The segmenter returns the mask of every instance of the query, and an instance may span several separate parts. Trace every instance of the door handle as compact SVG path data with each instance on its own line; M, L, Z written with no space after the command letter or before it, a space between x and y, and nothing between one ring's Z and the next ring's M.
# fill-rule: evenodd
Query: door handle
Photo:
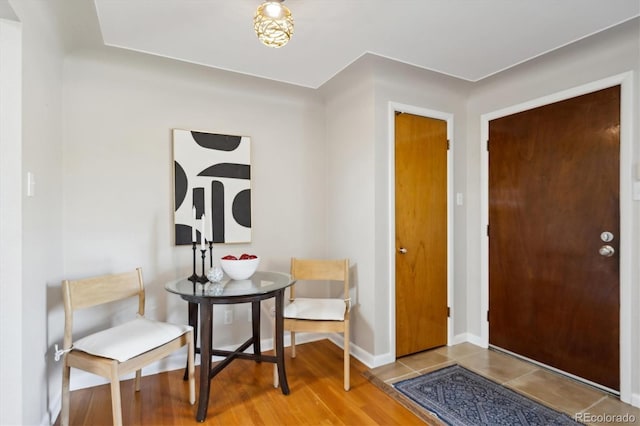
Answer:
M600 247L599 252L600 255L606 257L611 257L615 253L615 249L612 246L608 245L604 245Z
M402 247L398 249L398 252L401 254L405 254L407 253L407 249L403 247Z

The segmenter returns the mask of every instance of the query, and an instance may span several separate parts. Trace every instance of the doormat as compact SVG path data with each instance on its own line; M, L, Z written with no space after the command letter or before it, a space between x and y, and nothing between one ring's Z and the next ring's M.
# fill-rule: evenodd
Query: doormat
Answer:
M569 416L538 403L497 383L476 374L458 365L454 365L417 377L392 384L398 391L431 413L439 420L446 424L454 426L479 425L520 425L524 426L535 425L582 425Z

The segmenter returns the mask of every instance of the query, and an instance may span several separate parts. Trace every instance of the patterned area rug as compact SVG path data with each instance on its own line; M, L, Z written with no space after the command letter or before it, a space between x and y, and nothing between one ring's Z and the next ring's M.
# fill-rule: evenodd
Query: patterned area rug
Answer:
M472 372L458 365L453 365L418 377L398 382L392 385L401 393L430 412L445 424L455 426L478 425L520 425L524 426L535 425L581 425L569 416L542 405L526 397Z

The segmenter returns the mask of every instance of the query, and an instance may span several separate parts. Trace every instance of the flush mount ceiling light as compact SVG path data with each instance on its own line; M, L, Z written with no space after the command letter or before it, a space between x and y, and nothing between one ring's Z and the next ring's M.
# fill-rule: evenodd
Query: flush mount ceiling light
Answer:
M277 48L284 46L290 39L293 33L294 23L290 10L282 4L282 0L273 0L271 1L266 1L257 8L254 18L254 29L260 41L267 46Z

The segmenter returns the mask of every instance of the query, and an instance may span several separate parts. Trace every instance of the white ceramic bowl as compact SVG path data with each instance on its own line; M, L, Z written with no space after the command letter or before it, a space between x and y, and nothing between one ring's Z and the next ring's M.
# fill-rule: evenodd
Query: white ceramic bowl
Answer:
M245 280L252 276L258 268L261 259L258 257L254 259L232 260L224 259L220 259L221 266L227 276L232 279L237 280Z

